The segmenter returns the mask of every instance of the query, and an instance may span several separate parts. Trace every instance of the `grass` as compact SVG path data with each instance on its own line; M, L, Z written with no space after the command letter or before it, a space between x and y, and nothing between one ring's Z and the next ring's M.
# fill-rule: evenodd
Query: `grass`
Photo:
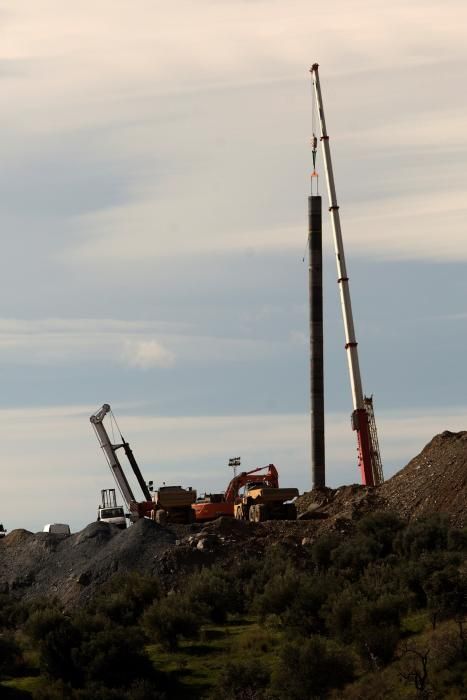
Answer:
M275 658L275 648L280 637L279 633L267 631L254 620L233 620L223 625L211 625L202 627L200 641L181 641L176 652L168 652L159 645L150 645L147 649L150 657L157 669L170 673L177 677L181 684L181 698L192 700L202 700L215 685L227 660L234 662L243 660L246 656L261 659L262 663L273 666Z
M17 691L21 691L24 693L24 697L31 697L32 693L40 688L43 684L43 679L38 676L28 676L24 677L20 677L11 679L0 683L0 697L3 697L2 691L2 687ZM6 695L7 699L10 695Z

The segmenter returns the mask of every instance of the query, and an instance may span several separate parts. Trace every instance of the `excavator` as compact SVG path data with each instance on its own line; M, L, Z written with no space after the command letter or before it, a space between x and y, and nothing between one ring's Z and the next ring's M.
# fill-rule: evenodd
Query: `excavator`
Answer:
M272 464L262 467L258 467L249 471L238 474L231 480L224 493L208 494L193 504L197 522L205 522L213 520L221 516L228 516L257 522L272 519L296 519L296 509L294 503L284 503L298 496L298 490L294 488L280 488L277 468ZM244 491L240 494L242 487Z
M97 438L102 449L129 511L130 522L134 522L139 519L145 517L152 519L161 524L168 522L175 523L189 523L194 521L194 513L192 509L192 505L196 499L196 491L191 488L185 489L180 486L163 486L151 492L152 481L147 485L145 481L129 444L119 430L121 443L116 444L112 443L103 421L108 414L113 415L109 404L105 404L89 418L95 431ZM118 457L117 452L122 447L144 496L144 501L137 501L131 488ZM115 425L118 427L114 418Z

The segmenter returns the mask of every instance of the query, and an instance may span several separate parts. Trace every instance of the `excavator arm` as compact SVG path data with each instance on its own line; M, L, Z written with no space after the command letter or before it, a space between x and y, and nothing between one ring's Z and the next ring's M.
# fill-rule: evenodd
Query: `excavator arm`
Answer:
M234 477L229 484L225 492L225 501L229 503L234 503L242 487L253 481L263 483L274 488L278 488L279 484L278 477L278 472L276 468L272 463L266 466L256 468L247 472L243 472ZM268 470L262 474L257 473L266 470ZM251 477L255 474L254 478Z

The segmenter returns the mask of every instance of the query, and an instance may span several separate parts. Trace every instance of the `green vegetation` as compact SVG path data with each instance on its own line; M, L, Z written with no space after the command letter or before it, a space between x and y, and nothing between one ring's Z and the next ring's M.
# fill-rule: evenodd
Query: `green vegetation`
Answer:
M180 579L178 588L166 592L156 579L134 574L114 578L94 601L78 610L64 611L54 600L26 602L4 595L0 597L0 696L40 700L172 700L292 700L384 698L388 700L442 698L455 700L467 697L467 532L450 528L442 518L434 517L405 525L393 514L375 513L360 520L353 536L326 535L304 548L279 544L268 547L262 556L245 557L229 563L228 567L213 566Z

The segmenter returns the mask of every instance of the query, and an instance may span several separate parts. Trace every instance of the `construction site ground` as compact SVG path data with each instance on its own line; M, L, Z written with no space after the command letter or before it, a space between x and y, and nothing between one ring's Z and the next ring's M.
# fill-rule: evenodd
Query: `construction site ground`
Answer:
M91 598L114 573L136 570L160 577L167 588L174 586L188 572L218 562L226 565L245 555L261 557L266 547L279 543L296 548L310 544L325 532L351 533L362 515L378 510L392 510L407 519L443 512L453 526L463 527L467 526L467 432L453 433L446 431L436 437L404 468L380 487L368 488L356 485L314 490L297 498L298 521L244 522L225 517L207 524L161 526L147 519L142 519L124 531L104 523L93 522L80 532L65 538L47 533L32 533L25 530L14 530L0 540L0 591L28 598L43 595L54 596L65 606L73 606Z

